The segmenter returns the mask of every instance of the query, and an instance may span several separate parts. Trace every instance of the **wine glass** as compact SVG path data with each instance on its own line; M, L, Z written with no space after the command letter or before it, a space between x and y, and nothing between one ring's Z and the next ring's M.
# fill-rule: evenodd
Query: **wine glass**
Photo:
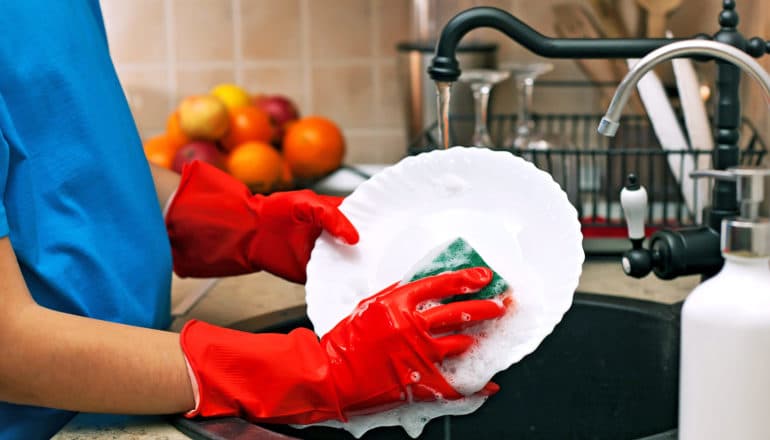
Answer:
M494 86L498 83L503 81L509 77L510 73L506 71L490 69L467 69L460 74L459 81L469 84L474 98L475 112L474 132L471 141L472 146L492 147L493 143L490 136L488 126L488 111L489 97Z
M504 69L508 70L514 78L517 93L518 111L515 125L511 129L503 145L507 149L521 151L523 156L532 162L539 168L550 173L566 192L569 200L577 207L579 202L579 177L577 168L576 157L572 157L569 152L575 149L563 134L547 131L541 126L536 126L531 116L532 102L535 82L538 77L553 70L553 64L546 62L511 62L503 65Z
M545 62L511 62L503 65L504 69L510 72L514 79L517 93L518 112L515 125L506 138L504 146L508 148L519 149L525 149L529 147L530 142L538 140L539 135L535 134L534 129L534 122L531 116L532 103L535 80L541 75L553 70L553 64Z

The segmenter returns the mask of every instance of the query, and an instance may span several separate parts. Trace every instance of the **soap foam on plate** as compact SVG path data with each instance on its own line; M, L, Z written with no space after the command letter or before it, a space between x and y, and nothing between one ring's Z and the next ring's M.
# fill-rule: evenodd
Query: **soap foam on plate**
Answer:
M410 402L391 410L373 414L353 416L345 423L334 420L311 425L303 425L295 427L324 426L345 429L358 438L371 429L383 426L401 426L413 438L419 436L428 422L434 418L446 415L465 415L476 411L488 397L473 395L484 387L497 372L507 369L512 364L506 354L516 347L531 340L532 334L540 324L539 317L542 313L541 293L537 287L542 284L533 279L532 272L527 270L525 263L513 278L499 281L508 284L509 288L493 299L501 302L500 297L513 293L514 302L502 317L481 323L462 331L478 338L477 342L463 355L446 359L442 364L437 365L447 381L465 398L453 401L439 400L435 402ZM457 244L457 239L437 247L431 251L408 271L401 283L406 283L423 274L433 273L442 266L456 269L468 266L472 262L478 264L478 260L465 258L471 252L475 252L474 247L467 243L468 248L456 254L457 258L439 263L436 259L453 243ZM429 301L418 306L425 309L441 305L436 301ZM482 258L480 265L486 266Z
M322 336L348 315L360 301L390 285L412 269L412 262L453 237L464 236L513 289L516 307L494 324L504 327L502 341L483 339L471 354L443 363L448 375L466 368L478 368L479 375L468 378L457 375L453 380L456 387L471 390L481 388L495 372L504 370L534 351L559 322L572 304L572 298L578 283L584 257L577 211L551 176L520 157L506 152L474 147L454 147L407 157L364 182L340 205L340 209L358 229L361 239L355 247L339 245L328 233L322 233L314 248L307 268L308 278L306 289L307 312L317 334ZM405 424L396 416L377 415L376 426ZM414 433L425 425L418 420L409 430ZM411 404L402 409L412 421ZM484 368L478 367L491 354L495 355ZM461 409L451 408L446 413L461 414ZM351 431L353 427L336 423L339 427ZM361 429L375 426L357 422Z

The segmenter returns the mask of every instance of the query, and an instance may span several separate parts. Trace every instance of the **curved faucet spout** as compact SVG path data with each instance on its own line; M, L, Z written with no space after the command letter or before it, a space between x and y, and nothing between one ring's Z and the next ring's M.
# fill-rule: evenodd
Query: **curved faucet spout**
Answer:
M431 65L427 71L434 81L453 82L459 78L461 72L455 55L458 44L464 35L475 28L488 27L499 30L534 53L545 57L556 58L638 58L657 48L674 41L670 39L590 39L550 38L539 33L504 10L492 7L474 7L459 13L446 24L441 33Z
M704 55L730 62L746 72L761 85L767 100L770 104L770 75L762 68L758 62L744 52L728 44L705 40L696 39L671 43L651 52L643 58L632 68L619 85L605 115L599 124L598 132L606 136L614 136L618 128L622 111L630 95L641 78L659 63L681 56L692 55Z

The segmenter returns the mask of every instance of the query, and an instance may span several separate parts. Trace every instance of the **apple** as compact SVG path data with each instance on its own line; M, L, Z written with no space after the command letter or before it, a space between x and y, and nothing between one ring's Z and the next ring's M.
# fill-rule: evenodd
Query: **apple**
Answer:
M179 149L174 157L172 169L180 174L185 164L190 163L195 160L200 160L221 169L224 167L224 157L215 143L208 141L194 141L185 145Z
M217 97L224 103L228 110L231 110L238 107L246 106L251 104L251 98L246 90L234 84L228 83L223 83L214 87L210 92L211 95Z
M227 108L223 102L217 97L209 95L197 95L184 98L179 106L179 122L182 130L190 139L215 141L225 135L229 127L229 120Z
M287 97L280 95L260 95L254 98L254 105L267 113L271 118L276 128L275 138L279 141L283 137L286 124L299 118L299 112L295 104Z

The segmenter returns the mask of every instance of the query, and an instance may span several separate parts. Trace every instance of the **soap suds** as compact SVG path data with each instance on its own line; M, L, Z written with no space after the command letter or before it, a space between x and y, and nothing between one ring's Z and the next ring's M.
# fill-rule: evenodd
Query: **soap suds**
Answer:
M502 304L507 303L507 312L500 318L484 322L464 330L464 333L478 337L477 342L463 355L447 359L437 366L454 389L467 397L453 401L439 400L435 402L412 402L409 395L406 399L408 403L392 410L374 414L352 416L347 423L328 421L316 425L345 429L358 438L371 429L382 426L401 426L413 438L418 437L428 422L434 418L449 415L464 415L476 411L488 397L474 395L483 388L497 372L507 369L511 365L510 354L532 341L532 334L538 330L543 311L541 283L534 280L531 270L523 263L513 278L494 280L487 288L494 295L486 297ZM448 267L457 269L467 267L488 266L469 243L461 239L456 239L435 248L410 269L401 283L446 271ZM418 310L424 310L441 305L440 301L427 301L418 305ZM477 296L483 292L478 292L471 295L462 295L454 298ZM445 251L454 245L450 252Z

